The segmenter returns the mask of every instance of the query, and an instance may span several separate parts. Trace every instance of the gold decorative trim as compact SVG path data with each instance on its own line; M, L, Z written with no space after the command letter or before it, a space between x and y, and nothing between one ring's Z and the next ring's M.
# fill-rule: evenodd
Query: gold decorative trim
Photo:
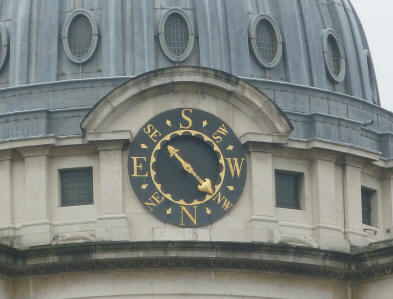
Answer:
M193 206L202 204L206 202L216 195L221 188L222 184L224 180L225 172L225 165L224 158L220 149L214 141L209 137L203 133L195 130L178 130L168 134L159 141L152 152L150 163L150 172L152 180L155 186L160 193L166 198L176 204L184 206ZM215 185L213 194L206 194L202 200L195 199L192 203L187 203L182 199L177 200L172 197L172 195L163 191L160 184L156 181L156 172L153 168L153 164L157 161L156 160L155 154L162 148L163 143L170 141L173 137L181 136L187 132L193 136L201 136L205 142L212 145L214 151L218 152L219 158L218 162L219 162L221 166L221 170L219 174L220 179L219 183Z

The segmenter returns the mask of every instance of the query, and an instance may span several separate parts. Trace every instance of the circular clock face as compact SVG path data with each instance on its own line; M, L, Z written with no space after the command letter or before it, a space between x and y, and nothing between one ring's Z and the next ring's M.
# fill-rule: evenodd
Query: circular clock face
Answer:
M183 227L197 227L211 224L231 211L237 202L243 190L246 178L247 170L246 160L241 143L228 125L213 115L197 109L185 108L170 110L159 114L145 124L130 145L129 152L129 175L131 184L138 198L145 207L158 218L164 222Z

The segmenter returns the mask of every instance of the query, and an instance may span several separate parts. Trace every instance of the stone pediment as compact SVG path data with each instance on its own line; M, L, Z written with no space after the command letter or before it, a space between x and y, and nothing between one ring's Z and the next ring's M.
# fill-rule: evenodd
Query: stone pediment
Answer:
M81 123L82 132L89 135L99 132L109 132L129 130L133 133L140 129L144 122L156 114L170 109L182 107L191 107L207 111L223 119L233 126L235 133L239 136L245 135L262 136L271 136L275 138L254 138L258 140L271 140L271 142L286 140L293 127L285 115L272 100L248 83L230 74L210 69L194 67L177 67L153 71L129 80L113 90L99 101L91 110Z

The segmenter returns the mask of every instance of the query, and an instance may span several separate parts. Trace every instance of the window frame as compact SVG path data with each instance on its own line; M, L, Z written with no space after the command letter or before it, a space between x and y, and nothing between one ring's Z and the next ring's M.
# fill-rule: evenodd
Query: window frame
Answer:
M372 58L370 53L369 50L364 50L366 59L367 71L369 77L369 81L371 93L371 99L373 104L377 105L381 104L379 102L379 96L378 92L377 83L374 66Z
M271 16L267 15L258 15L250 20L249 27L249 39L253 53L256 58L261 65L266 68L274 68L281 61L283 48L282 48L283 40L279 26L276 22ZM275 55L272 61L266 61L263 57L259 51L256 40L257 34L257 28L258 24L263 21L269 22L272 27L274 31L277 43L277 47Z
M188 15L182 10L177 8L172 8L167 11L161 18L159 22L157 35L158 33L159 43L161 48L167 58L173 62L181 62L186 60L190 56L192 51L194 47L195 39L195 32L193 24L190 19ZM188 28L189 36L188 43L186 48L182 55L178 56L174 56L167 46L165 38L165 27L167 19L173 14L179 14L185 21Z
M62 38L63 48L68 58L73 62L77 64L81 64L86 62L91 59L95 52L98 45L98 38L99 36L98 27L93 15L89 11L82 9L77 9L72 12L68 17L65 22L63 27ZM71 25L75 18L80 15L85 16L89 21L91 27L92 33L92 38L89 49L85 55L79 58L74 56L70 48L69 41L69 32Z
M280 169L274 169L274 177L275 199L275 206L276 208L292 210L302 210L304 209L302 201L303 193L303 187L304 173L302 172L292 171ZM278 205L277 178L277 174L279 174L292 175L296 177L297 189L297 196L296 194L297 199L296 208L280 206Z
M337 83L341 83L344 81L346 74L346 61L344 49L338 37L338 35L332 28L327 28L322 31L322 35L323 53L325 63L327 72L332 80ZM329 55L329 43L328 41L331 36L334 39L338 48L340 56L340 70L338 74L335 73L333 65Z
M377 202L377 190L362 185L361 188L361 206L362 224L369 227L377 227L376 222L375 215L378 211ZM369 200L370 211L369 212L369 223L364 222L363 211L363 193L366 192L370 195Z
M0 28L1 42L2 40L1 47L2 49L0 57L0 71L3 70L3 69L7 63L9 55L9 43L10 39L8 30L6 26L2 23L0 23Z
M88 166L84 167L80 167L64 168L58 169L59 185L59 207L61 208L65 207L82 206L94 205L94 170L92 166ZM81 170L90 170L91 176L91 202L79 204L63 204L63 186L61 174L65 172L79 171Z

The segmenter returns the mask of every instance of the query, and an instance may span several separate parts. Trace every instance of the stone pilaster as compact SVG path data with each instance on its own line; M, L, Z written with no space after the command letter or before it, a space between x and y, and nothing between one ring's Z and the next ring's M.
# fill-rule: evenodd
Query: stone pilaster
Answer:
M0 201L0 243L3 243L7 245L11 245L9 241L14 235L13 213L12 194L12 163L11 161L12 151L7 150L0 152L0 188L1 192Z
M393 236L393 169L387 170L382 182L382 211L383 219L384 239L391 239Z
M258 242L279 242L279 230L278 219L274 216L275 207L273 174L274 175L272 159L272 155L273 154L259 151L250 146L248 155L249 159L249 179L251 182L251 188L252 214L249 225L251 241Z
M343 171L344 199L345 211L344 215L345 219L345 234L351 245L360 246L368 245L367 234L363 230L362 218L361 195L361 162L354 158L346 157L345 163Z
M31 246L49 244L51 243L52 236L49 211L49 186L50 182L49 171L48 147L40 146L21 149L19 151L23 155L25 163L25 195L24 218L25 222L21 224L21 246Z
M128 217L124 214L123 193L123 179L122 150L125 142L121 140L117 141L101 141L96 143L99 153L100 175L100 197L101 201L100 205L100 214L97 220L97 227L96 238L100 241L112 241L129 240L129 230Z
M349 243L344 237L344 228L339 225L338 216L339 218L338 208L340 203L337 199L336 192L337 188L336 184L335 169L335 161L326 160L322 157L317 157L319 158L313 161L311 172L312 184L312 209L313 213L312 217L313 221L313 237L317 242L321 249L332 250L349 251L350 248Z

